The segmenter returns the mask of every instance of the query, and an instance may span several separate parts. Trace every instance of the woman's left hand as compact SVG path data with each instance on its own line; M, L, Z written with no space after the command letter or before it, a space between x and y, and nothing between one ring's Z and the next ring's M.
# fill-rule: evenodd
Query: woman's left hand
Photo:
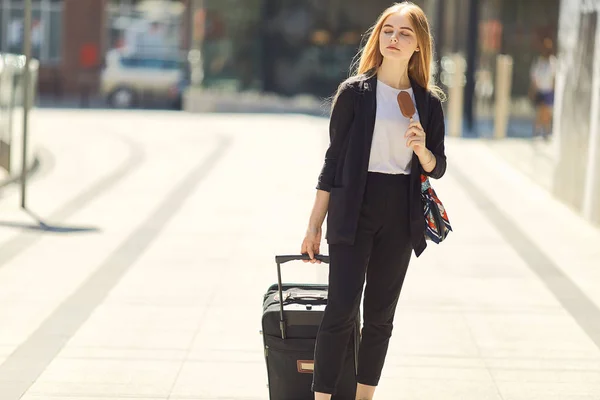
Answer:
M426 134L421 125L419 121L415 121L410 123L408 128L405 134L405 138L408 138L406 143L407 147L411 147L416 155L419 157L427 151L426 144Z

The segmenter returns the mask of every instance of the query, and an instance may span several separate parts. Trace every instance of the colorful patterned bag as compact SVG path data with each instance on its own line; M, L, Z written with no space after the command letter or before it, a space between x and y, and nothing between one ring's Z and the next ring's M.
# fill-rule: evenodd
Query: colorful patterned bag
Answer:
M429 180L426 175L421 174L421 196L424 208L424 214L426 222L425 239L430 240L438 244L445 240L449 233L452 229L448 217L447 213L442 203L431 185Z

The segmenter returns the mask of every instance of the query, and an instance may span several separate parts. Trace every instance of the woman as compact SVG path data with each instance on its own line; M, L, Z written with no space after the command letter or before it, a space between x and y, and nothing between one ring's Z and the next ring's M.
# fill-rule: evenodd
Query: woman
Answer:
M531 66L530 77L531 77L530 96L534 99L536 110L536 115L534 127L534 137L541 135L546 140L550 137L551 131L553 109L554 97L554 90L556 71L556 58L553 54L553 44L551 39L547 38L543 41L542 51L540 55Z
M330 122L330 143L318 181L316 198L301 251L310 255L310 262L319 262L313 257L320 251L321 227L326 214L328 219L327 239L329 246L330 261L328 305L317 336L313 390L317 400L330 399L335 390L348 342L351 338L366 276L362 338L358 356L357 399L371 399L379 380L386 355L397 302L413 249L417 257L425 250L423 206L420 199L420 173L436 178L442 177L446 168L444 145L444 119L440 99L441 91L430 82L430 65L432 57L432 42L427 19L420 7L404 1L386 9L371 30L371 35L362 51L356 75L341 84L335 97ZM401 90L409 93L417 111L410 119L403 116L399 109L397 96Z

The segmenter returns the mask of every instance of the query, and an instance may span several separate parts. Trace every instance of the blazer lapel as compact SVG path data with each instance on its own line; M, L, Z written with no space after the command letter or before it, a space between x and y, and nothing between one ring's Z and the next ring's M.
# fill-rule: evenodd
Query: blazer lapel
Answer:
M410 80L412 89L415 96L416 107L419 115L420 122L426 132L427 131L428 121L428 103L426 97L426 93L425 89L420 86L416 81L411 78Z
M427 96L426 90L419 85L414 79L410 78L411 85L415 97L416 107L419 115L419 119L422 126L425 132L427 132L428 126L428 107ZM419 164L418 157L413 152L412 165L412 170L415 171L419 169Z
M373 138L376 116L377 105L376 92L377 80L375 75L365 81L364 86L364 98L363 96L365 115L365 143L364 147L365 155L365 159L367 164L366 168L368 168L369 157Z

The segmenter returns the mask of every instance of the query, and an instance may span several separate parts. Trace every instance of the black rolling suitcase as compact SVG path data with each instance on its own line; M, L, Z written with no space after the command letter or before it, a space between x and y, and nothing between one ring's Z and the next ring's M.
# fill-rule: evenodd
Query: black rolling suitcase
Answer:
M308 256L297 256L276 256L278 283L271 286L264 295L263 304L262 330L270 400L314 400L314 395L311 389L314 365L314 350L317 333L327 302L328 285L316 284L281 284L281 264L290 261L308 259ZM354 333L350 339L343 369L333 400L354 400L356 391L357 350L359 345L360 319L357 315ZM320 255L316 257L327 264L329 257Z

